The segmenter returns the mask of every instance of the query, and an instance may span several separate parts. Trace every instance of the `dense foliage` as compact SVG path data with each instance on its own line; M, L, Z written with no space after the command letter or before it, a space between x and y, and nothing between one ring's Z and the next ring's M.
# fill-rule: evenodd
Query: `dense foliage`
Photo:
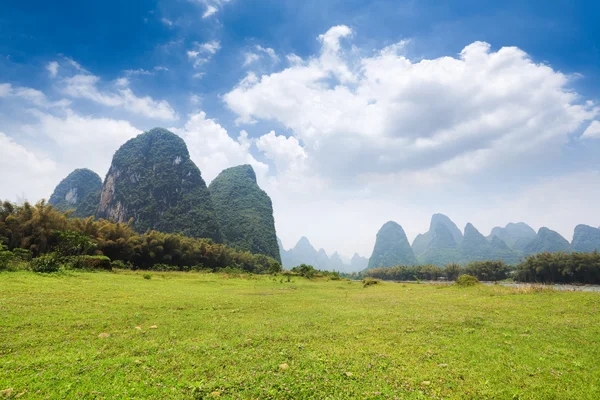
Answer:
M69 218L69 213L63 213L56 210L51 206L42 201L33 206L27 203L19 207L5 201L0 207L0 242L4 246L0 251L0 258L12 257L12 255L30 252L33 257L45 256L39 261L35 261L41 269L55 269L54 257L78 257L103 255L114 261L120 261L123 266L130 265L134 268L145 269L152 269L157 265L167 265L176 270L205 269L216 270L229 267L257 273L276 272L281 270L280 263L268 256L235 250L224 245L215 243L210 239L191 238L178 234L171 234L154 231L148 231L142 234L137 233L129 223L112 222L102 219L96 220L92 217L85 219ZM105 265L104 262L84 257L83 265Z
M383 267L390 267L396 265L416 265L417 261L403 229L400 225L393 221L389 221L383 225L381 229L377 233L375 245L373 252L369 260L368 269Z
M464 266L455 263L447 265L443 268L434 265L416 266L397 266L389 268L378 268L366 271L362 275L384 280L408 281L415 280L434 280L442 278L455 281L459 276L466 274L471 275L482 281L499 281L511 278L520 282L562 283L600 284L600 253L595 251L591 253L580 253L576 252L570 253L559 252L555 253L542 253L530 256L516 266L507 265L502 261L479 261L471 262ZM352 278L360 278L359 275Z
M258 254L265 254L281 262L277 240L271 200L267 194L258 186L253 168L249 165L242 165L222 171L211 183L208 188L214 204L216 216L222 233L223 243L234 248Z
M104 183L97 215L99 218L112 219L118 222L126 222L133 218L132 227L139 232L154 229L162 232L177 233L192 237L207 238L220 242L221 236L210 195L198 168L191 160L185 142L178 136L164 129L156 128L142 134L126 142L114 155L111 166Z
M95 214L99 204L100 194L102 186L101 178L93 170L85 169L76 169L60 182L49 199L48 203L53 205L57 210L62 211L73 210L72 216L77 217L87 217Z
M517 266L515 274L515 279L523 282L546 282L571 283L600 284L600 253L595 251L591 253L580 253L576 252L570 253L561 252L555 253L542 253L530 256L523 262Z

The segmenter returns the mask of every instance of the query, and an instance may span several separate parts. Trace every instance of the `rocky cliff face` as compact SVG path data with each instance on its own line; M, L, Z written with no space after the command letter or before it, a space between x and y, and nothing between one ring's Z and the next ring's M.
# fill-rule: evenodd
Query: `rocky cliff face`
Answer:
M275 227L271 198L258 186L253 168L249 165L243 165L224 170L209 184L209 191L212 198L224 243L234 248L249 251L256 254L265 254L281 262Z
M101 178L93 171L84 168L75 170L59 183L49 200L49 204L51 204L57 209L61 211L73 210L72 216L82 218L94 215L98 207L100 194L102 186Z
M116 152L102 188L97 216L121 222L125 222L133 217L133 227L141 232L151 229L169 233L181 233L188 236L209 238L221 242L221 235L208 189L197 166L191 161L187 147L184 141L176 135L165 129L155 128L128 141Z
M368 269L383 267L390 267L400 265L416 265L417 261L403 229L400 225L392 221L390 221L383 225L377 234L375 246L372 255L369 260Z

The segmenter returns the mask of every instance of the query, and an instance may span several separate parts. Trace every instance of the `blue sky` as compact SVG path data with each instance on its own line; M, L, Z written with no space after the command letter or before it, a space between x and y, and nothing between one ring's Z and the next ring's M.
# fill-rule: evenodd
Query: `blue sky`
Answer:
M50 195L53 187L73 168L90 167L104 177L113 152L127 139L156 125L171 128L185 139L193 157L208 182L224 167L249 162L256 168L260 183L273 198L278 233L289 248L303 235L329 252L370 254L377 229L388 220L397 220L411 238L426 229L432 212L445 212L461 226L471 221L486 235L493 226L523 219L537 229L545 225L569 238L576 223L600 224L596 200L600 191L600 124L599 120L600 78L600 5L592 1L455 1L450 3L435 1L275 1L209 0L145 1L4 2L0 19L0 163L0 198L36 200Z

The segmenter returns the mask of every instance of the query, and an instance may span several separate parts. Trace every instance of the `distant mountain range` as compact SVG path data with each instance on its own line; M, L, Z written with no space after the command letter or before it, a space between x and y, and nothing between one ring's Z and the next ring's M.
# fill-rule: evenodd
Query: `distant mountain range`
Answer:
M306 264L311 265L320 270L336 271L349 273L354 272L358 272L366 268L368 264L368 259L360 256L356 252L349 263L344 262L343 258L338 252L334 252L331 256L328 256L325 250L321 248L317 251L306 237L302 237L293 248L288 250L284 249L281 240L278 239L279 249L281 256L283 267L288 270L301 264Z
M510 223L504 227L495 227L486 239L471 223L467 224L462 233L448 217L442 214L433 214L431 221L429 231L416 237L411 246L407 246L407 239L401 226L393 221L387 222L377 234L375 246L368 269L379 267L390 267L398 265L412 265L416 263L443 266L450 263L466 264L473 261L494 260L502 260L508 264L516 264L526 256L543 252L591 252L600 249L600 229L584 225L577 225L571 244L558 233L545 227L540 228L537 233L524 222Z

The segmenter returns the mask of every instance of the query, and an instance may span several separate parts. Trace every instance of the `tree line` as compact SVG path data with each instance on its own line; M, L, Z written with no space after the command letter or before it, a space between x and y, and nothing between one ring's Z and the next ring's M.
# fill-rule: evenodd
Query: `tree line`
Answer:
M5 264L15 258L22 260L47 257L63 258L103 256L108 257L114 266L135 269L209 270L213 271L224 268L233 268L255 273L273 273L281 271L281 264L269 256L236 250L208 239L200 239L187 237L180 234L170 234L154 231L148 231L142 234L136 233L132 226L132 219L127 223L116 223L110 220L90 218L70 218L71 212L60 212L42 200L34 205L27 203L19 206L6 201L0 205L0 262Z
M409 266L398 266L387 268L376 268L366 271L362 276L385 280L406 281L429 280L437 280L442 279L455 280L461 275L472 275L483 281L498 281L511 278L515 281L522 282L553 283L567 283L600 284L600 253L596 251L590 253L567 253L563 252L547 253L540 253L529 256L519 264L514 266L508 265L501 261L480 261L468 263L464 266L457 264L447 264L444 268L433 265Z

